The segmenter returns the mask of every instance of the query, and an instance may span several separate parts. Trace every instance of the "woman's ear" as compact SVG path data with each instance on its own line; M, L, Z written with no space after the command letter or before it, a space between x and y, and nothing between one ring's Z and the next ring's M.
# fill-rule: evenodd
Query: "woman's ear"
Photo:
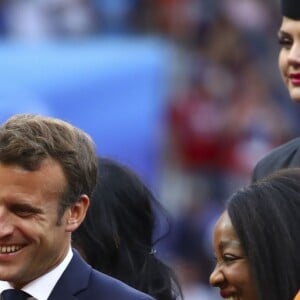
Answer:
M86 215L87 210L89 206L90 201L88 196L84 194L85 195L81 195L79 199L68 208L66 214L66 231L68 232L72 232L78 228L83 221Z

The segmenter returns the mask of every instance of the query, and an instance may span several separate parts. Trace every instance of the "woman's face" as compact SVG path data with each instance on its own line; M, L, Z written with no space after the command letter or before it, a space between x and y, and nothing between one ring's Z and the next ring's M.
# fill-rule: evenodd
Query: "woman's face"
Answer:
M278 40L281 48L280 49L278 62L281 75L284 82L288 89L291 99L297 102L300 102L300 20L296 21L285 17L283 17L281 26L278 33Z
M249 265L239 240L236 235L230 219L228 213L225 211L218 220L215 227L213 240L213 244L216 260L216 265L210 277L210 285L220 288L220 294L224 299L237 300L258 300L256 289L253 278L251 274Z

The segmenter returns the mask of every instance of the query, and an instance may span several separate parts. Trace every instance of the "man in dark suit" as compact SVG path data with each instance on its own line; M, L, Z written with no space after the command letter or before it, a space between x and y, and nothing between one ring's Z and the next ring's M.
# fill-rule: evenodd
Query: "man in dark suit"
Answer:
M151 300L151 297L132 288L119 281L94 270L82 260L76 251L71 249L71 233L78 228L85 216L89 205L90 198L96 184L97 172L97 158L92 140L86 133L68 123L58 119L36 115L21 114L12 117L0 127L0 286L1 300L13 293L13 299L64 300L104 300L108 299L119 300Z
M278 59L281 76L289 92L291 99L295 102L300 102L300 86L299 81L300 67L300 49L299 45L300 25L300 0L281 0L282 20L278 35L279 43L281 46ZM277 170L292 167L300 167L300 138L297 138L277 148L270 153L257 164L254 170L252 178L253 182L258 180Z
M66 300L101 299L122 299L126 300L137 299L151 299L150 297L138 292L134 289L115 279L104 274L98 272L85 263L74 249L74 255L70 263L50 295L48 299L53 300L62 299Z

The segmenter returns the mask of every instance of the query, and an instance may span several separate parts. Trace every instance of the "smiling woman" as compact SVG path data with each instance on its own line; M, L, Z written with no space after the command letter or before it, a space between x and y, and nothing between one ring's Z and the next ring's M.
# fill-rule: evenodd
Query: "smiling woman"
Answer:
M247 260L246 255L233 227L229 215L226 210L221 216L216 224L214 238L214 245L216 261L216 266L210 277L210 281L213 286L220 286L220 295L226 299L235 299L235 295L239 294L245 299L257 299L257 291L253 287L255 286L250 271L249 264ZM225 285L226 281L231 283L233 285Z
M215 227L213 243L216 259L216 266L210 277L211 286L219 287L221 296L226 299L245 300L257 300L270 299L274 300L293 299L299 289L300 259L299 253L300 245L300 237L298 232L300 227L300 168L282 170L260 181L238 191L228 200L225 210L218 220Z

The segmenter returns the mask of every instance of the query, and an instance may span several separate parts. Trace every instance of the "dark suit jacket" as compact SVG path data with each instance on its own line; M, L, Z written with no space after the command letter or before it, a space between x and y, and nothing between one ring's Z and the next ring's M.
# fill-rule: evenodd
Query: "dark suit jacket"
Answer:
M154 299L149 296L132 288L118 280L108 276L93 269L81 258L77 252L73 250L73 256L71 261L54 288L48 299L51 300L149 300Z
M295 167L300 167L300 138L298 137L274 149L261 160L256 165L253 172L251 181L254 182L278 170L286 168Z

